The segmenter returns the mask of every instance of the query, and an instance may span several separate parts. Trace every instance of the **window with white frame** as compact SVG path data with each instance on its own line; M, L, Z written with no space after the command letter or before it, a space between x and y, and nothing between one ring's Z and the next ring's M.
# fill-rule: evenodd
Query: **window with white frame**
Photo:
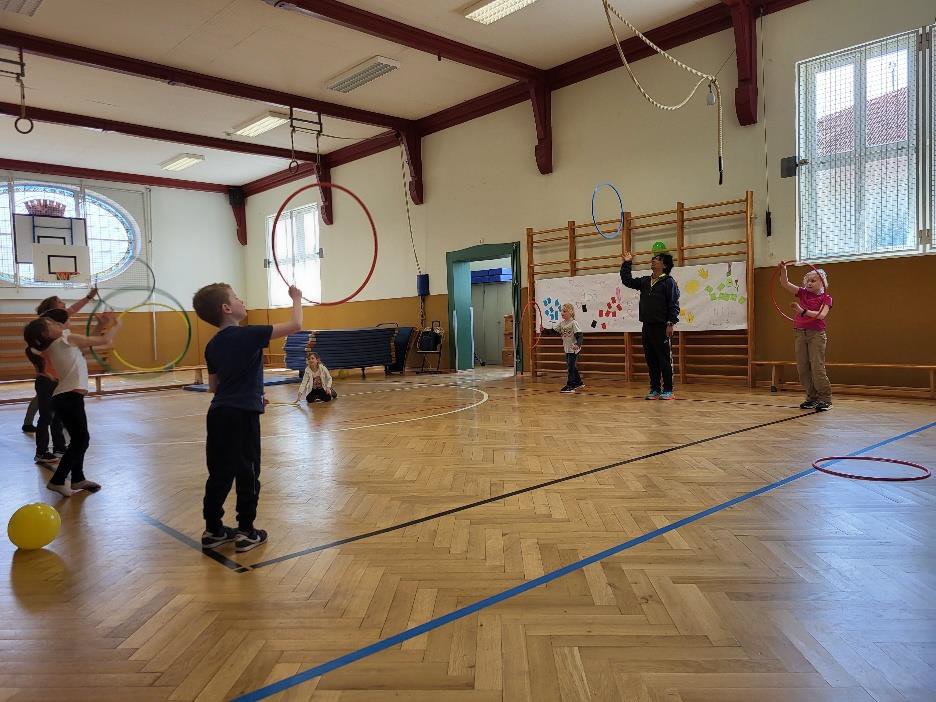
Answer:
M300 288L305 298L311 300L321 300L321 290L319 235L319 214L317 205L311 204L283 212L278 223L275 240L276 254L274 258L272 229L275 216L267 217L267 270L269 302L272 307L290 306L292 302L288 294L288 287L278 272L274 260L279 264L279 268L286 280Z
M932 27L908 32L798 63L798 157L806 162L799 168L799 259L812 261L929 252L933 247L927 231L932 210L932 178L934 153L927 150L934 122L919 117L928 113L933 91L932 53L930 47Z
M132 263L140 248L142 239L140 226L129 212L116 202L100 193L73 185L21 180L5 179L0 182L0 283L36 287L63 287L67 283L53 282L37 282L33 280L33 267L31 263L15 263L13 235L14 214L27 214L26 202L33 200L52 200L64 206L63 217L85 217L87 238L92 275L98 280L106 280L120 275Z

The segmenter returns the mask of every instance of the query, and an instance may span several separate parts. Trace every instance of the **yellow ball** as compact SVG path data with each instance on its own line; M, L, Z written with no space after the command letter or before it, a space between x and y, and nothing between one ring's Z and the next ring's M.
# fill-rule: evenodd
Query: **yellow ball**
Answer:
M19 508L12 516L9 521L7 530L10 541L20 549L29 550L42 548L52 542L58 534L61 526L61 517L55 508L45 503L32 503Z

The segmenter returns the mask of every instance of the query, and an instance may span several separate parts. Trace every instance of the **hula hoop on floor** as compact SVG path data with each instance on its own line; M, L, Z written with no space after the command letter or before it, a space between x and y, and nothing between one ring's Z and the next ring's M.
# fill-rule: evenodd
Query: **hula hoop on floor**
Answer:
M371 280L376 266L378 255L378 239L376 227L370 212L362 200L348 188L334 183L317 181L299 188L286 198L275 215L271 235L271 254L274 265L279 276L288 287L292 285L285 277L276 254L276 234L279 221L286 207L297 195L309 189L326 187L339 190L351 196L359 205L365 213L371 228L373 240L373 255L369 270L364 280L359 287L346 297L333 301L316 301L303 297L302 299L311 304L321 306L335 306L349 301L358 295Z
M769 288L771 300L774 306L779 313L790 322L795 322L794 318L790 316L781 308L776 299L776 290L780 271L782 265L794 264L801 265L807 265L818 274L818 269L810 263L806 262L796 262L792 261L783 261L776 267L772 276Z
M878 457L854 455L852 456L830 456L818 459L811 465L818 471L834 476L858 480L894 482L906 482L926 479L931 476L931 470L917 463L895 459ZM837 471L822 467L818 463L833 461L860 460L897 464L907 466L919 470L922 474L900 477L870 476Z
M522 334L524 320L528 310L532 307L535 307L538 320L537 328L540 329L544 328L543 321L543 316L542 311L539 305L534 299L530 299L521 311L519 328ZM536 338L534 342L531 338L531 344L530 349L531 351L537 347L542 337L542 332L535 332Z
M86 325L86 335L90 336L92 323L101 306L109 306L107 301L120 292L133 290L146 291L151 290L150 295L157 292L171 301L176 307L156 302L150 300L133 306L120 313L120 317L130 312L145 306L152 306L161 307L179 314L185 322L186 328L186 340L182 351L171 361L160 366L148 367L141 367L126 361L116 350L112 350L114 357L124 365L134 370L144 372L158 372L171 370L184 358L190 348L192 337L192 324L189 316L179 301L169 293L157 288L146 288L128 287L116 290L112 293L99 299L89 315ZM91 351L93 356L101 366L111 372L111 366L99 356L92 346Z
M592 196L591 209L594 227L597 233L603 238L609 240L614 239L621 235L623 230L625 217L623 199L619 190L611 182L603 182L596 185ZM617 230L610 235L608 235L602 231L597 221L597 216L595 211L596 197L602 187L608 187L612 189L616 195L619 203L620 221Z

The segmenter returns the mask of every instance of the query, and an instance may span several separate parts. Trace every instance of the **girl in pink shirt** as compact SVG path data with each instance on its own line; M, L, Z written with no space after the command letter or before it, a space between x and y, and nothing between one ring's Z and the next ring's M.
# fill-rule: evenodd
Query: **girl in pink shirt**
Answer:
M823 269L812 270L804 276L802 288L789 283L785 262L781 262L781 285L798 299L790 304L794 316L795 352L800 381L806 392L806 400L799 406L803 409L814 409L818 411L826 411L832 408L831 399L831 386L825 367L825 359L827 343L825 320L832 307L832 297L827 293L828 283L827 275Z

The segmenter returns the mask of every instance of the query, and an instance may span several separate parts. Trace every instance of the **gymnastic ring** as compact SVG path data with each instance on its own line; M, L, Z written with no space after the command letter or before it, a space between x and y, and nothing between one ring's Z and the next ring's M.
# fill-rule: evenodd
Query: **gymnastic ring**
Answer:
M291 160L288 166L288 170L292 173L296 173L299 169L300 165L299 161L295 160Z
M536 310L539 323L539 328L544 328L543 321L543 316L541 308L535 299L531 298L524 307L521 312L519 326L522 336L523 325L526 313L532 306ZM534 332L536 337L535 341L531 340L530 352L531 351L536 348L540 342L542 337L542 332L536 332L534 326Z
M18 133L26 135L33 131L35 125L33 120L27 117L18 117L14 123L14 127ZM24 129L20 127L21 122L28 122L28 128Z
M785 313L783 309L777 303L775 291L776 291L779 273L783 265L792 264L809 266L815 272L819 273L818 269L810 263L806 262L796 262L792 261L781 261L775 269L771 279L771 282L769 287L770 291L771 300L774 306L779 313L790 322L795 322L794 318ZM820 274L820 279L823 277Z
M931 473L929 469L917 463L895 459L869 456L853 455L851 456L830 456L818 459L812 463L813 468L821 472L839 477L858 480L895 482L906 482L926 479L930 477ZM819 466L819 463L833 460L837 461L852 460L863 460L904 465L921 471L920 475L900 477L869 476L836 471Z
M170 370L182 360L190 348L192 337L192 326L190 317L178 300L168 292L157 288L145 288L129 286L115 290L105 297L100 297L89 315L86 325L86 335L91 336L91 325L101 306L108 306L107 300L121 292L137 290L142 291L158 292L175 304L176 308L149 300L122 311L121 316L135 309L148 305L163 307L177 312L182 315L186 323L186 341L182 352L173 360L161 366L144 368L129 363L114 350L115 358L132 369L144 372L157 372ZM102 367L109 371L113 370L107 362L99 356L92 346L91 351L93 356Z
M593 191L591 207L594 228L601 237L608 240L614 239L621 235L624 225L625 214L623 200L621 193L611 182L602 182L597 185ZM596 197L600 189L605 186L610 187L617 196L619 202L620 214L620 222L616 231L609 236L604 233L598 224L595 209Z
M305 297L301 298L310 304L321 306L335 306L349 301L358 295L370 281L373 275L378 258L378 239L376 227L370 212L361 199L348 188L334 183L317 181L301 187L287 197L278 210L274 218L271 234L271 257L277 272L280 277L287 286L291 286L281 269L276 253L276 233L278 223L286 207L297 195L309 189L325 187L337 189L348 194L360 205L366 216L371 228L373 240L373 254L370 267L364 280L357 289L347 296L338 300L325 302L311 300Z

